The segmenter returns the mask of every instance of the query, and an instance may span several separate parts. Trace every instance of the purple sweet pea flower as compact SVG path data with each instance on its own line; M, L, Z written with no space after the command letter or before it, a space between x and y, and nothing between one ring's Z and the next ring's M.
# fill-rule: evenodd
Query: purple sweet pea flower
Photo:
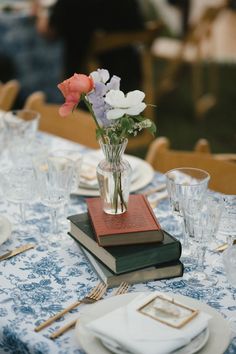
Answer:
M120 78L114 75L108 83L106 85L104 82L100 81L95 82L95 86L93 91L87 95L87 99L92 105L94 113L99 122L104 127L111 125L111 123L107 118L107 113L111 106L104 101L106 93L112 89L115 90L119 90L120 84Z

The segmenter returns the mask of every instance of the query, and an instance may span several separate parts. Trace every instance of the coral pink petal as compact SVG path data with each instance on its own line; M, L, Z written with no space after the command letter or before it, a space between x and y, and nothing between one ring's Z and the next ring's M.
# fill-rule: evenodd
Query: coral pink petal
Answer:
M73 102L69 103L67 103L69 102L65 103L61 106L59 110L59 114L63 117L65 117L70 114L75 104Z

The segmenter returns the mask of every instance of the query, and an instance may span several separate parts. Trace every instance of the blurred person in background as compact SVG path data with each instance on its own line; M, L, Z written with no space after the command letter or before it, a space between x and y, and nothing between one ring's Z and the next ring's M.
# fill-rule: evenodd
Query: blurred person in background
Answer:
M46 17L39 7L37 9L37 20L36 25L39 33L49 38L61 37L64 42L64 77L67 78L76 72L87 73L87 56L93 33L97 30L103 30L107 32L137 30L143 28L145 19L140 5L139 0L121 0L117 1L111 0L88 0L84 1L76 0L57 0L57 2L51 7ZM111 74L115 74L122 78L122 90L128 91L140 88L141 78L140 58L136 48L128 46L101 54L99 60L101 67L108 69Z

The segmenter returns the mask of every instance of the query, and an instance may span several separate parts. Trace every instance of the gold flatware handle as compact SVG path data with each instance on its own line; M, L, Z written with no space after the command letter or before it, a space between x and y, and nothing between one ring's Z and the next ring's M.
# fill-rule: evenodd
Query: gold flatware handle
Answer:
M39 326L35 327L34 331L37 332L41 331L43 329L48 326L68 312L70 311L81 304L83 302L81 301L76 301L66 308L55 315L51 317L47 320L41 323Z
M30 249L33 249L35 246L35 244L26 244L24 245L19 247L0 256L0 261L8 259L14 256L24 252Z
M228 243L225 243L217 247L214 251L217 252L222 252L228 248ZM233 244L236 244L236 240L233 240Z
M58 330L52 333L49 338L52 339L54 339L58 337L64 333L72 327L74 327L76 323L78 320L78 318L75 319L69 322Z
M71 328L75 326L77 321L78 321L78 318L75 319L69 322L58 330L54 332L50 335L50 339L54 339L58 337L63 334ZM114 293L112 296L115 296L126 293L127 292L129 288L129 284L125 282L122 282L118 288ZM94 298L94 302L96 302L102 300L102 297L95 300Z
M96 299L90 298L101 293L101 291L106 290L107 286L104 285L106 284L100 283L99 284L95 286L87 296L80 300L78 300L67 307L55 315L51 317L47 320L43 322L33 330L36 332L40 332L39 331L53 323L56 320L63 316L70 311L76 307L83 303L87 303L86 304L94 302Z

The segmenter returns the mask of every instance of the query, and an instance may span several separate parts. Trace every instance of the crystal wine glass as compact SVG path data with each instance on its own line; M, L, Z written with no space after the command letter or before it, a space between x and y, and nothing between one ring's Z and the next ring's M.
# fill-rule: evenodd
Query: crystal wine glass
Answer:
M186 274L185 279L188 281L189 285L193 285L194 287L201 286L211 286L217 283L218 280L217 277L205 272L204 264L207 247L211 243L215 236L218 230L220 220L223 208L223 201L221 197L209 192L204 199L204 204L202 207L202 209L193 216L188 214L188 210L186 211L184 216L186 220L187 228L191 230L192 240L192 249L198 260L196 269L193 271Z
M19 157L22 157L27 149L29 149L30 144L34 141L38 127L40 118L40 114L36 111L26 109L16 110L10 111L3 115L3 119L5 134L6 144L9 156L15 165L19 163Z
M172 207L173 213L177 215L180 219L182 223L183 235L183 250L182 254L185 258L185 262L191 261L190 262L191 265L193 262L193 257L189 258L191 251L189 247L192 244L191 239L193 238L192 231L189 227L190 226L188 222L190 218L195 216L199 213L201 209L203 204L203 200L205 195L210 177L206 171L200 169L194 168L183 168L185 167L171 170L166 173L167 181L167 189L170 200L170 203Z
M73 161L63 156L48 156L47 159L37 159L34 161L37 178L40 194L42 204L46 206L50 209L52 222L52 229L53 237L50 238L53 243L59 241L59 235L61 240L63 240L63 230L59 230L58 215L60 208L64 209L65 203L67 203L69 193L71 189L72 182L74 170L74 165Z
M25 166L15 166L1 171L1 176L0 176L3 198L9 202L15 203L19 205L19 211L21 228L22 232L24 229L24 237L29 231L26 226L26 205L36 200L37 196L37 191L36 177L33 169L29 167ZM32 225L31 230L34 229Z
M224 251L222 256L223 260L224 268L226 273L227 279L230 285L230 289L234 302L236 299L236 245L231 245L229 248ZM233 333L236 334L236 314L233 315L233 316L229 318L229 319Z

